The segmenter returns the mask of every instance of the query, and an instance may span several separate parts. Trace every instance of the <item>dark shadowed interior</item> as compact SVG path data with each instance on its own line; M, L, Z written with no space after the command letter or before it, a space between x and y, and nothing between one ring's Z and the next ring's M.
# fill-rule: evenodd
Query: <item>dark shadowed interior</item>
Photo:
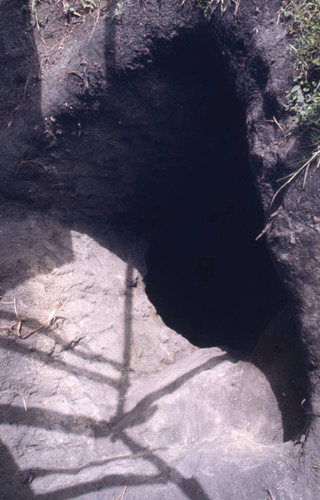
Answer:
M52 140L49 145L35 142L36 153L27 151L23 168L19 168L14 182L6 187L6 196L16 199L24 198L37 208L56 208L63 219L76 225L89 220L91 233L121 257L126 258L121 250L109 240L110 228L127 241L144 239L148 241L146 287L147 294L165 323L198 346L222 346L247 351L252 349L263 330L286 300L283 289L274 269L263 238L256 240L264 225L264 217L249 165L244 112L235 94L235 86L228 69L228 64L211 29L207 27L190 33L179 33L174 40L157 42L138 69L125 71L115 70L108 73L108 91L102 95L100 87L90 74L91 95L84 94L78 76L70 75L71 92L80 93L78 110L62 112L50 123ZM109 29L109 40L106 44L106 63L108 68L114 64L114 37ZM256 67L257 74L265 79L266 75ZM132 256L133 265L139 266ZM49 162L50 169L43 168Z
M285 300L283 290L275 272L263 239L255 240L265 223L249 165L244 113L237 99L224 57L208 36L181 37L169 48L160 48L156 62L157 68L166 79L174 100L168 112L168 134L175 136L174 154L169 150L165 182L161 182L161 203L156 189L153 195L158 202L150 234L150 245L147 257L148 273L146 279L147 294L165 323L186 337L197 346L211 346L220 345L243 350L252 350L260 333Z

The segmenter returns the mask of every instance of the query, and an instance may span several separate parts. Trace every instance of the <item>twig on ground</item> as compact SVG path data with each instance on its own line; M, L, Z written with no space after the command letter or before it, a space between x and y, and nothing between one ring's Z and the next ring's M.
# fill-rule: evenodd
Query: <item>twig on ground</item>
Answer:
M306 399L305 398L300 402L301 406L307 415L315 416L316 417L320 417L320 413L316 413L309 410L303 405L306 403Z
M21 166L23 166L25 164L32 163L40 165L44 168L45 168L45 164L37 160L21 160L18 165L18 167L16 171L15 176L17 176L17 175L20 170Z
M320 149L317 149L309 159L299 168L294 172L283 177L277 180L279 182L285 180L287 181L277 190L273 197L271 201L271 205L280 192L295 179L298 175L304 171L304 175L302 187L301 192L303 191L305 186L310 166L317 159L316 170L320 167ZM300 194L298 202L302 195Z
M89 41L90 41L95 30L98 22L100 18L100 3L98 9L98 10L94 24L93 28L90 34Z
M275 123L282 132L285 133L285 130L284 129L274 115L271 121L271 119L269 120L264 120L265 122L270 123Z
M16 299L14 298L13 302L15 314L17 319L11 322L8 331L9 329L9 333L12 333L14 329L17 336L21 338L21 336L22 322L25 321L26 318L22 317L19 317L17 310Z
M21 338L21 336L22 322L26 320L26 318L24 317L20 317L16 320L10 323L9 332L13 332L14 329L16 329L16 335Z
M127 489L127 486L125 486L121 494L117 496L114 500L123 500L125 494Z
M0 391L0 394L12 392L11 393L19 394L22 399L25 411L27 411L27 407L25 399L22 393L18 391L9 389L5 389L7 390Z
M15 329L15 334L22 340L28 339L32 335L37 332L41 330L46 329L53 325L56 319L56 314L59 308L62 306L63 302L59 302L55 308L51 311L46 322L46 323L40 325L35 328L24 336L22 336L22 328L23 322L27 322L27 318L18 316L16 297L12 302L6 304L10 304L13 303L15 315L16 315L16 320L12 321L8 327L4 328L0 328L0 330L7 330L8 333L13 333Z
M241 0L236 0L235 13L236 16L238 12L240 6Z
M30 332L23 337L20 334L20 338L23 340L27 339L32 335L37 332L41 330L46 329L53 325L56 319L56 314L58 310L63 304L62 302L59 302L55 308L51 311L49 315L46 323L41 325Z
M13 302L14 306L14 310L17 318L18 318L17 308L16 303L16 299L15 296Z
M273 120L274 122L283 133L285 133L285 130L284 129L278 121L275 116L273 116Z
M272 225L276 218L279 214L281 206L276 211L271 214L269 219L267 223L265 225L263 229L255 239L255 241L259 240L263 235L268 233L269 232Z

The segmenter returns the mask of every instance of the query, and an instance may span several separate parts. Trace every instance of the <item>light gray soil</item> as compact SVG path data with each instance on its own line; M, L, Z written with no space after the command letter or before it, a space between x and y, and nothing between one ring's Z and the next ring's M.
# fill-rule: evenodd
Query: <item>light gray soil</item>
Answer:
M222 498L249 498L266 498L270 477L264 482L261 475L271 463L276 477L281 477L283 455L291 448L283 443L283 423L277 400L266 376L250 362L241 361L216 348L199 350L164 325L145 295L141 274L130 263L130 258L125 262L84 232L70 230L48 214L20 210L18 205L7 205L6 212L1 214L1 279L2 295L1 330L1 387L1 434L4 448L13 464L2 478L3 498L83 498L115 498L125 491L125 498L205 498L215 498L214 491L219 491ZM126 251L143 260L143 245L134 242ZM239 484L247 485L242 495L238 493ZM232 483L224 483L227 476L233 477ZM9 462L4 455L2 466Z

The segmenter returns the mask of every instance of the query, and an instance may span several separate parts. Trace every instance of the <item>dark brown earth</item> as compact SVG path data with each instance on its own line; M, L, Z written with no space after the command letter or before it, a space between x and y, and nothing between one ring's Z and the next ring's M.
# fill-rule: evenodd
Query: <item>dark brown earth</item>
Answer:
M311 178L299 203L300 185L295 183L269 206L279 179L299 164L308 150L283 104L293 75L286 33L278 14L281 1L241 0L236 14L234 1L223 14L219 3L207 20L198 4L191 0L136 0L105 2L90 11L80 1L68 2L77 14L64 11L63 1L43 0L37 4L37 18L26 1L0 0L0 239L1 446L0 469L0 498L71 498L312 499L317 498L320 463L318 444L319 387L319 211L318 172Z

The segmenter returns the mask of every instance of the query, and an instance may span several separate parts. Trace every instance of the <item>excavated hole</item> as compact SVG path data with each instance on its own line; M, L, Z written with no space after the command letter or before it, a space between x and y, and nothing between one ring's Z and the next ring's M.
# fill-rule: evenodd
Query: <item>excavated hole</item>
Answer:
M216 49L211 38L197 35L197 37L181 38L169 48L159 48L156 67L166 79L176 105L167 109L168 134L174 122L175 154L168 157L165 178L161 183L161 195L155 191L156 206L147 259L146 289L149 298L166 324L186 337L197 346L225 346L242 350L251 350L266 325L285 302L284 292L275 272L263 239L255 241L265 222L249 164L244 113L236 97L223 55Z

